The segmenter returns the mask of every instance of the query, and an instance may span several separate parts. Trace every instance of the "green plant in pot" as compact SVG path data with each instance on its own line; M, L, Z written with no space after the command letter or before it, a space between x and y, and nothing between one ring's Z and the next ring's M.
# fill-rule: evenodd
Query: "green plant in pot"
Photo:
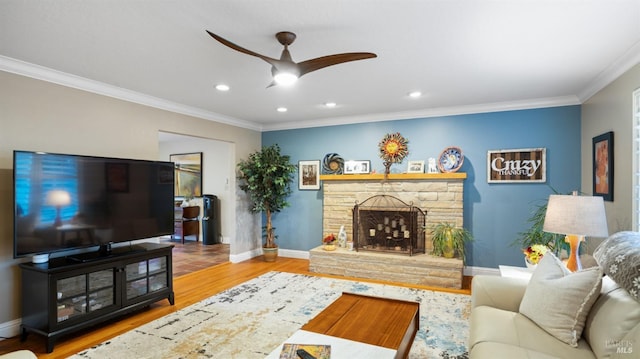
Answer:
M251 154L247 159L239 162L237 166L239 171L240 188L248 194L252 204L249 210L253 213L264 213L266 221L263 231L265 240L263 247L266 261L276 261L277 251L275 229L272 224L272 214L280 211L289 205L286 199L291 193L291 184L297 167L289 162L290 156L281 154L279 145L274 144Z
M517 245L523 250L538 244L546 246L556 255L560 257L561 253L564 249L568 251L569 247L565 241L563 235L555 234L543 231L543 227L547 208L548 200L548 199L538 201L532 208L530 217L526 220L530 227L526 231L519 233L519 237L514 240L512 245ZM553 194L560 194L556 190L552 188Z
M454 224L446 222L439 222L432 227L431 232L433 247L433 255L440 256L447 258L453 258L457 255L461 257L464 262L465 260L465 254L464 247L466 243L473 240L471 233L462 227L456 227Z

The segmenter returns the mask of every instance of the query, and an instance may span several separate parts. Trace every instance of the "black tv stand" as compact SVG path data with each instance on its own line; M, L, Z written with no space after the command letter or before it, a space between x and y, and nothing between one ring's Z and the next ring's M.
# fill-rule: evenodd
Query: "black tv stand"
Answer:
M25 341L29 332L46 336L46 349L48 353L53 351L54 343L60 338L150 305L165 298L173 305L174 299L172 276L172 253L173 245L150 243L141 243L137 245L114 248L108 256L101 256L99 251L73 256L80 261L73 261L66 257L51 258L48 263L21 263L22 287L22 311L21 340Z
M145 248L136 245L130 246L117 247L112 249L110 244L105 245L101 245L99 249L96 251L80 253L66 256L69 261L79 263L83 263L90 262L98 260L111 258L123 255L126 255L145 251Z

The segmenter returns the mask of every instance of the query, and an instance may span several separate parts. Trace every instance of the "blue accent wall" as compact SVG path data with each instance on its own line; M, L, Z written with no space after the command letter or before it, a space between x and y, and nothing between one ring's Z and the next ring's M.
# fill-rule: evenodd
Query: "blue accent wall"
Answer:
M464 226L474 235L474 241L467 248L467 265L496 268L501 264L524 266L520 247L511 243L528 227L527 221L534 205L546 200L553 190L563 193L581 189L581 141L580 106L559 107L401 120L289 130L271 131L262 133L262 145L279 144L283 154L291 155L291 161L296 164L300 160L322 160L327 153L337 153L346 160L370 160L372 169L381 173L385 170L378 153L378 142L389 132L400 132L409 142L409 154L402 163L391 166L391 172L406 172L407 160L427 160L438 155L446 146L459 146L465 157L461 172L466 172L468 176L464 183ZM322 223L322 191L299 191L297 175L293 186L294 192L289 199L291 205L273 217L280 248L299 250L308 250L320 245L323 234ZM547 159L547 183L487 183L487 150L533 148L546 147Z

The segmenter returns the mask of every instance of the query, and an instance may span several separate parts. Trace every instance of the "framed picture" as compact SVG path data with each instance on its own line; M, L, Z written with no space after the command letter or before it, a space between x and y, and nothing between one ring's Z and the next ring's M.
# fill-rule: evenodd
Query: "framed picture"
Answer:
M608 132L593 138L593 196L602 196L605 201L613 201L614 184L613 180L614 168L613 144L614 139L613 132Z
M527 149L491 150L487 153L487 183L542 183L546 182L546 148L531 148Z
M320 190L320 160L303 160L298 162L299 190Z
M108 192L129 192L129 168L127 163L113 163L106 163L105 173L106 177L106 188Z
M170 161L174 163L175 172L174 175L175 197L185 197L189 198L202 196L202 152L198 152L196 153L172 154L170 156Z
M415 161L410 161L408 162L408 166L407 173L424 173L424 171L425 161L421 160L413 160Z
M370 173L370 161L366 160L352 160L344 162L344 174L366 174Z

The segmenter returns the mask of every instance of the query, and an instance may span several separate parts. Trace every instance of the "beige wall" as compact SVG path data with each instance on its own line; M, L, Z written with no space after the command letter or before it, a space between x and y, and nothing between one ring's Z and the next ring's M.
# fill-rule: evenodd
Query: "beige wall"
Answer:
M640 87L640 65L639 63L588 100L582 106L582 185L582 192L592 194L592 165L593 161L592 152L592 141L594 137L609 131L614 131L614 202L605 202L608 221L609 233L612 234L618 231L632 229L633 187L632 161L633 141L632 92ZM592 240L588 245L592 250L598 242Z
M235 150L234 163L260 148L261 136L259 132L174 113L66 87L0 71L0 293L5 293L0 310L0 335L3 325L20 317L20 292L18 263L27 259L13 260L12 187L12 150L17 149L141 159L159 159L158 131L163 131L233 142ZM232 254L246 252L260 247L260 238L253 233L243 233L252 228L260 228L259 223L244 222L238 225L236 239L232 239ZM245 220L252 221L257 217L251 216Z

